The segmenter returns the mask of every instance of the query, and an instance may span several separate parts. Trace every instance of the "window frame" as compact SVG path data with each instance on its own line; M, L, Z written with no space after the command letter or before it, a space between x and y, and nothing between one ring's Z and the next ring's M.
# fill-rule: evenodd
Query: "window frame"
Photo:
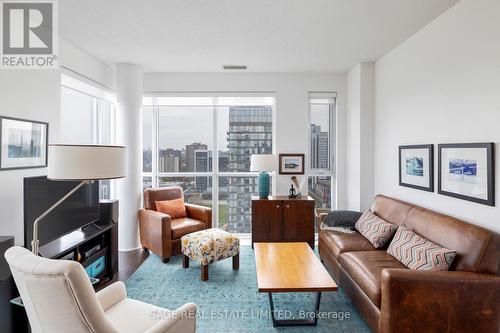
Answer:
M219 226L219 182L222 177L258 177L258 172L233 172L219 171L219 148L218 132L219 120L218 116L220 108L234 106L271 106L272 135L271 139L272 149L272 153L275 154L275 137L276 129L275 125L276 103L275 93L258 93L216 94L212 93L178 94L144 94L141 112L145 112L145 107L151 108L152 116L151 146L152 152L152 165L151 172L145 172L142 169L142 178L150 177L152 189L159 187L159 179L163 177L202 177L204 176L212 178L212 220L214 228ZM192 105L181 103L177 105L169 105L167 106L190 107L207 107L211 109L213 119L212 138L212 158L213 160L211 172L159 172L158 168L159 146L160 107L168 105L161 103L162 97L169 97L178 98L191 97L200 98L200 103ZM233 98L252 98L254 97L263 98L267 101L272 101L271 105L264 104L260 105L235 105L228 103L219 103L219 99L225 101L229 101ZM271 174L273 187L275 183L274 178L274 173L269 173Z
M306 182L309 183L309 178L314 177L330 177L331 181L330 197L331 199L330 206L334 210L337 205L337 199L335 195L335 191L337 182L336 177L336 152L337 124L338 105L337 100L337 92L308 92L308 105L307 140L308 144L307 155L307 178ZM329 168L325 169L311 168L311 161L312 158L311 153L311 135L312 105L314 104L322 104L329 105L329 114L328 143L329 144L328 151L328 158ZM332 100L334 103L313 103L312 100Z

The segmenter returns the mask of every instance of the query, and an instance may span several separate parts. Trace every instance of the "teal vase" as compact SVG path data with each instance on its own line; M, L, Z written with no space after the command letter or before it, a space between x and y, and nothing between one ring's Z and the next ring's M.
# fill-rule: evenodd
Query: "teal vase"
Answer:
M258 184L259 198L262 199L267 199L269 195L269 190L270 186L269 175L267 172L260 172L258 178Z

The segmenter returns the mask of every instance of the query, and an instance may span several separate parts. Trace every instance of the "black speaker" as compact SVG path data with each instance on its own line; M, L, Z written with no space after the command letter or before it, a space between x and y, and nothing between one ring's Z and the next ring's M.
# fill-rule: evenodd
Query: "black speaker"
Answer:
M97 224L107 225L111 223L111 222L116 224L118 223L119 215L119 201L117 200L101 200L100 203L100 219L98 223Z

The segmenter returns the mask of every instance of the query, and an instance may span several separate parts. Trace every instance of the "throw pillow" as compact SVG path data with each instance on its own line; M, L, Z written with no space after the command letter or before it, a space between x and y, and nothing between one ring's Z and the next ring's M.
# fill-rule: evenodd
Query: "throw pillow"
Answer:
M371 210L366 210L363 214L355 224L355 229L359 232L372 243L375 248L380 248L384 246L391 238L395 233L398 227L397 225L388 222L382 219L371 212Z
M430 241L423 238L407 228L401 227L400 226L388 248L387 252L406 266L411 269L416 270L447 271L449 268L456 255L456 252L433 243Z
M158 211L169 215L172 219L186 217L187 215L185 207L183 198L179 198L179 199L160 201L155 201L156 209Z

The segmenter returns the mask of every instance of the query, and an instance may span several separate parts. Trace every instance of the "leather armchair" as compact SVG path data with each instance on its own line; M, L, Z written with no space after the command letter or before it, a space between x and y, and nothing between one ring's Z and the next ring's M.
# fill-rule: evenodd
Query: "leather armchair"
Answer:
M167 214L156 211L155 201L179 199L184 197L182 188L177 186L152 189L146 189L144 192L144 208L139 211L139 226L141 246L145 249L150 250L160 256L164 262L168 262L171 256L175 256L181 252L181 245L180 240L182 236L193 232L211 228L212 226L212 212L210 208L192 204L185 204L187 217L173 219Z
M6 251L5 257L10 267L27 313L32 333L183 333L196 332L196 317L197 309L195 304L188 303L173 311L128 298L125 287L124 282L116 282L105 288L96 294L82 265L74 261L49 259L36 256L26 249L19 247L12 247Z

